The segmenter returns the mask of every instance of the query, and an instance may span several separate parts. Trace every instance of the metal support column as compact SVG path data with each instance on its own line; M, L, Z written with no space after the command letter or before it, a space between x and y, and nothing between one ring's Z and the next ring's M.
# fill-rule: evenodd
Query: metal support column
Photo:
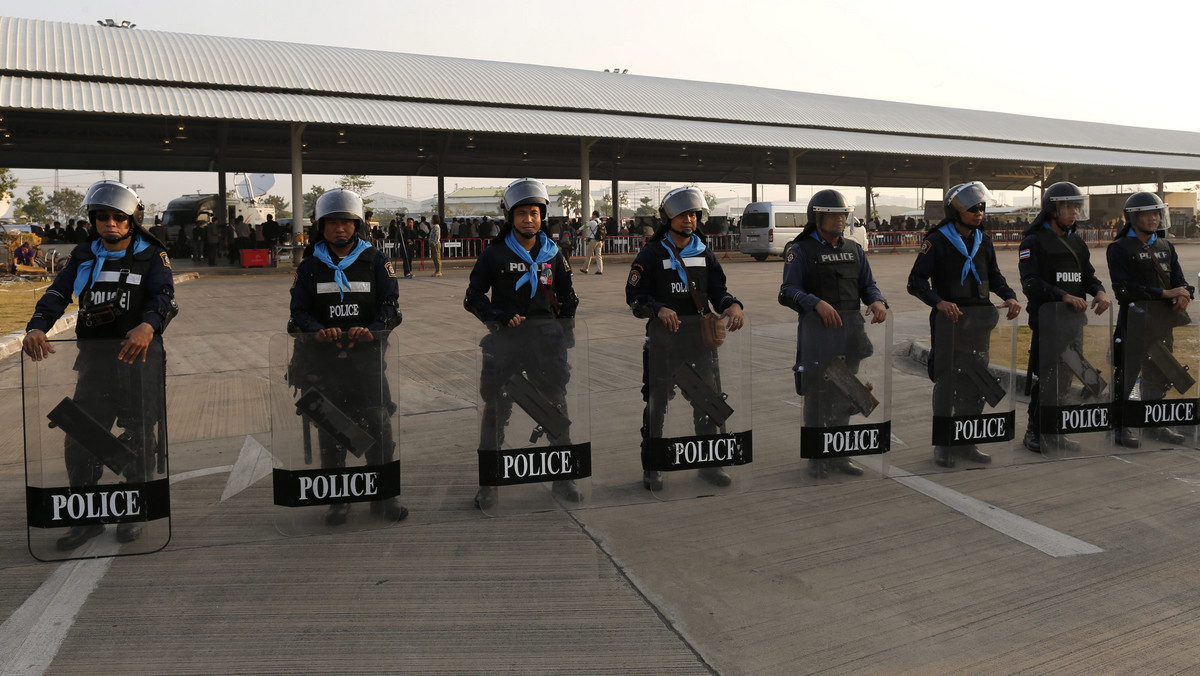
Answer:
M291 176L292 216L291 229L293 236L293 242L298 241L298 236L304 232L305 221L303 191L303 174L302 163L303 147L302 143L303 133L306 127L306 123L291 123Z

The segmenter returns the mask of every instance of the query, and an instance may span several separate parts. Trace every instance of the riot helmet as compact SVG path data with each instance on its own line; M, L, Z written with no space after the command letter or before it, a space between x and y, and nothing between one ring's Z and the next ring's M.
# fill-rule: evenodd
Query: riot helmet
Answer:
M662 220L669 225L670 221L680 214L692 212L702 212L708 206L701 190L694 186L672 189L664 197L659 210Z
M1130 227L1136 228L1138 217L1142 214L1149 212L1157 212L1159 216L1159 221L1156 229L1165 229L1169 224L1169 208L1157 194L1150 192L1138 192L1129 197L1124 206L1125 227L1121 231L1126 232Z
M102 209L107 209L122 212L130 217L130 230L141 230L145 209L139 197L133 189L122 183L112 180L103 180L95 183L90 187L84 198L83 205L88 214L89 222L95 227L95 212Z
M837 213L846 214L848 220L853 210L853 206L848 204L847 200L840 192L830 189L815 192L808 202L807 213L807 221L809 225L819 225L818 213Z
M317 198L314 209L314 215L316 222L314 235L312 239L313 244L325 240L324 227L326 218L341 218L355 221L355 236L366 239L364 208L361 197L357 193L341 187L324 192Z
M1079 212L1075 218L1075 223L1088 220L1090 196L1086 195L1073 183L1064 181L1053 184L1047 188L1043 193L1041 209L1041 215L1046 219L1059 217L1061 208L1067 205L1077 206Z
M981 181L972 181L955 186L948 191L944 203L945 218L949 220L958 220L959 216L979 204L985 204L989 201L994 201L992 194Z
M549 201L549 196L545 186L540 180L529 178L521 178L509 184L502 193L501 202L501 208L510 225L513 219L512 212L518 206L533 204L538 206L542 222L546 220Z

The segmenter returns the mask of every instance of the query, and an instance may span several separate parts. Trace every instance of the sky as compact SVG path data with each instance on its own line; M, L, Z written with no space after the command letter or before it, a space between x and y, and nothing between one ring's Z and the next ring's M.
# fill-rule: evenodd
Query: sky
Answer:
M747 0L556 2L353 0L342 3L207 0L202 11L182 11L177 3L136 0L29 2L25 0L0 0L0 15L89 24L102 18L133 21L139 29L295 42L595 70L618 67L631 74L746 85L843 96L1200 132L1195 41L1200 27L1200 1L1153 0L1123 4L1017 0L989 4L925 0ZM126 181L142 184L145 202L163 202L186 192L215 191L215 175L127 172ZM31 185L54 186L52 170L19 170L18 197ZM61 168L58 184L83 189L102 175ZM404 196L405 177L376 177L376 189ZM447 178L448 186L500 186L504 179ZM413 193L417 199L434 194L434 178L415 177ZM304 184L334 185L335 177L306 176ZM766 198L786 199L786 186L767 187ZM916 193L882 187L884 196ZM277 193L287 190L288 177L279 175Z

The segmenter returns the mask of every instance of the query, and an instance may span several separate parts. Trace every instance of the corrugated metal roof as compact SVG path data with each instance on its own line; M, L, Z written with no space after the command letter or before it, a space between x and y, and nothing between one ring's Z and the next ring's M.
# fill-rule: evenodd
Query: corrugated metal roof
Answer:
M376 99L350 99L318 95L49 80L26 77L0 76L0 101L8 108L66 112L210 119L234 119L267 122L299 122L354 126L375 126L450 131L508 133L535 136L571 136L775 148L803 148L838 151L1009 160L1039 163L1200 170L1200 157L1047 146L950 138L935 138L835 130L663 118L552 110L535 110Z
M681 119L715 123L748 123L762 127L762 136L779 137L767 127L808 128L825 134L852 131L923 137L946 137L1195 156L1200 154L1200 134L850 98L741 86L476 60L105 27L0 17L0 74L180 86L187 92L210 88L301 95L287 104L276 98L242 97L231 114L249 119L299 119L317 121L354 98L447 103L490 108L498 120L504 108L527 109L629 116L627 128L656 127L655 117L693 129ZM50 107L58 93L41 89L42 101L24 101L24 107ZM388 125L396 122L364 117L348 124ZM650 138L660 132L624 133L626 138ZM61 92L77 104L83 89ZM148 102L170 97L159 93L142 97ZM8 98L0 98L0 107L13 105ZM121 95L138 98L138 94L120 89ZM278 117L286 109L292 117ZM1052 161L1068 161L1056 154Z

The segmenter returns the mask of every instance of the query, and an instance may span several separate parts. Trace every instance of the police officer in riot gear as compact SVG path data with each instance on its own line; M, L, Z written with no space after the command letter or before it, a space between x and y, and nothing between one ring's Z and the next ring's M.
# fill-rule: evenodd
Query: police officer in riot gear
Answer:
M484 405L480 434L480 451L498 451L502 445L512 409L512 400L500 392L510 377L524 371L547 398L566 414L566 388L571 375L566 355L575 338L559 319L574 319L579 300L573 290L570 264L543 230L550 199L543 182L525 177L511 183L502 193L501 206L507 222L473 266L463 306L487 326L490 332L481 342L483 356L480 390ZM575 503L584 498L573 480L555 480L551 489L556 496ZM480 485L474 500L475 507L487 510L496 504L497 487ZM569 439L548 436L551 445L570 444Z
M886 321L887 304L876 284L864 251L859 243L843 236L846 224L854 209L840 192L828 189L816 192L808 202L806 227L787 249L782 282L778 298L779 303L798 312L801 323L809 313L816 313L824 327L831 329L843 326L843 315L855 319L857 324L847 327L846 343L832 348L845 355L847 364L856 373L858 364L873 352L859 313L860 303L865 304L874 324ZM818 388L807 396L801 386L803 375L803 352L798 328L797 365L797 394L805 396L804 407L805 425L819 427L842 426L849 422L850 409L835 388ZM832 470L851 475L863 475L863 470L846 458L822 459L811 458L808 470L813 477L823 478Z
M345 412L361 418L369 435L377 442L366 451L367 462L375 466L390 462L396 457L390 418L396 409L385 376L379 372L380 352L387 350L380 333L396 328L402 321L394 266L383 252L370 245L361 196L352 191L340 188L327 191L316 200L313 239L305 249L292 286L288 333L311 335L311 340L297 341L291 377L293 386L303 391L314 387L330 400L345 406ZM322 468L345 468L347 450L323 430L318 433ZM371 513L391 522L404 519L409 512L394 496L371 502ZM331 504L324 518L328 526L345 524L352 503ZM382 387L366 386L383 378Z
M973 352L986 360L990 344L990 334L998 318L980 322L965 317L963 307L991 305L990 294L999 295L1010 321L1019 315L1020 305L999 269L992 242L982 228L990 193L982 182L974 181L955 186L948 191L944 203L945 217L927 232L908 278L908 291L931 307L930 326L933 338L928 367L930 379L934 381L933 407L935 416L972 415L982 412L984 400L978 393L961 389L963 384L950 382L949 371L936 363L940 349L948 358L952 349ZM955 325L962 321L971 323L956 327L960 345L939 345L934 321L939 313ZM935 464L944 467L954 467L955 460L951 447L934 446ZM972 445L958 448L965 460L987 464L992 459Z
M143 228L144 206L133 189L116 181L106 180L92 184L83 201L92 230L90 239L75 247L67 264L37 304L23 341L23 350L36 362L55 352L46 335L74 298L79 300L77 379L74 401L105 429L115 422L124 429L122 438L131 449L143 449L159 440L158 453L164 453L165 427L163 364L141 373L148 356L162 357L162 332L177 313L171 268L165 245ZM96 486L104 472L104 465L69 434L65 440L64 457L71 487ZM75 526L55 544L60 551L71 551L106 530L104 525ZM143 528L137 523L125 522L117 525L117 541L132 542L140 536ZM131 464L124 477L130 484L146 481L147 460ZM121 341L118 353L90 341Z
M687 357L711 353L711 358L698 360L697 371L705 381L716 381L718 377L715 350L704 345L697 324L683 325L679 316L701 316L709 313L711 304L729 331L739 330L744 326L743 303L728 292L722 267L698 230L699 218L706 206L703 193L695 187L673 189L665 195L659 210L661 225L634 260L626 287L626 299L635 317L647 319L647 336L643 351L643 398L646 403L642 435L643 486L650 491L662 489L661 473L648 468L648 439L662 437L667 402L675 386L668 376L678 367L674 363L655 371L664 375L652 379L650 365L651 349L681 363ZM696 435L717 434L717 427L704 414L700 406L692 405ZM719 467L699 469L700 477L713 485L727 486L732 479Z
M1028 302L1027 309L1031 331L1029 358L1029 373L1041 365L1039 311L1044 303L1064 302L1081 315L1088 310L1087 294L1094 296L1091 306L1097 315L1103 314L1110 304L1102 284L1095 274L1087 244L1075 232L1079 221L1087 220L1089 197L1071 182L1058 182L1045 189L1039 214L1025 231L1018 258L1022 288ZM1061 434L1054 440L1043 438L1039 431L1039 411L1041 383L1057 379L1057 390L1062 391L1070 384L1071 372L1060 364L1046 372L1039 371L1037 380L1029 389L1028 426L1022 444L1030 451L1040 453L1048 440L1066 451L1077 450L1078 444ZM1065 339L1080 334L1065 327L1054 327Z
M1137 373L1141 374L1141 401L1160 400L1171 385L1162 371L1143 355L1128 354L1127 344L1131 304L1135 302L1146 309L1145 333L1138 337L1146 347L1160 341L1169 350L1173 349L1173 327L1189 323L1187 308L1194 295L1194 288L1186 283L1175 249L1165 236L1165 229L1169 224L1169 209L1160 197L1152 192L1138 192L1128 198L1124 207L1125 224L1106 251L1109 273L1120 307L1114 337L1114 391L1117 410L1115 436L1118 444L1132 448L1140 447L1140 439L1129 427L1121 425L1121 407L1129 398ZM1151 432L1163 441L1176 444L1184 441L1183 435L1168 427L1159 427Z

